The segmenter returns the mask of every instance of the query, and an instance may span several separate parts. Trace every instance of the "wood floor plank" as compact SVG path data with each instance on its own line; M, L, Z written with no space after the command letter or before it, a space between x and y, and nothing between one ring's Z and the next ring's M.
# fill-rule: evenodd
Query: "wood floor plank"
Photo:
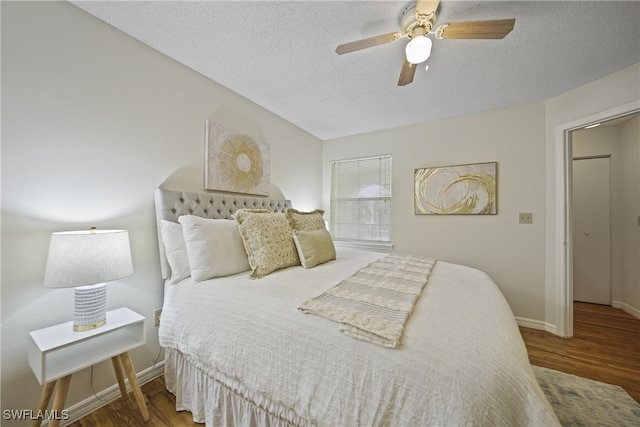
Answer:
M640 402L640 320L621 310L608 306L575 302L574 307L574 337L567 339L557 337L547 332L520 327L528 351L531 364L558 370L575 375L623 387L636 401Z
M532 364L623 387L640 404L640 320L621 310L593 304L574 303L574 338L564 339L544 331L521 327L520 331L525 343ZM184 411L178 413L175 409L175 396L166 390L163 376L141 386L151 418L147 424L143 421L132 395L125 399L120 398L76 422L72 423L70 427L168 427L179 426L190 427L203 426L192 421L191 413Z

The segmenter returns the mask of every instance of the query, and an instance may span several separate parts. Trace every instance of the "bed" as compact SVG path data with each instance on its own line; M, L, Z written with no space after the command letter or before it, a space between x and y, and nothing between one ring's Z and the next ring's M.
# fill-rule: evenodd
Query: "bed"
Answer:
M404 327L398 348L389 348L342 333L337 322L299 310L303 303L315 298L364 267L380 261L386 254L338 248L335 258L308 269L298 265L278 269L255 279L250 270L205 280L173 272L167 254L177 270L175 245L167 237L167 227L180 234L179 224L189 245L187 219L231 227L234 221L216 222L210 220L229 220L239 209L264 210L283 213L292 206L289 201L220 194L157 189L155 195L161 266L166 283L159 335L160 344L165 350L165 381L168 390L176 395L176 409L191 411L194 421L209 426L255 425L264 426L420 426L433 425L550 426L560 424L534 377L519 330L507 302L492 280L479 270L442 261L436 261ZM221 234L219 240L229 239Z

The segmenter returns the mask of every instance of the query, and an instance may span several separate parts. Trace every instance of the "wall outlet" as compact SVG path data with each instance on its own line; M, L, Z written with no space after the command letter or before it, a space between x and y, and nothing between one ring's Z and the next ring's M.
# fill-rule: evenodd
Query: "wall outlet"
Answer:
M153 311L154 326L157 327L158 327L160 323L162 309L157 309Z
M519 213L519 224L532 224L533 222L533 214L531 213Z

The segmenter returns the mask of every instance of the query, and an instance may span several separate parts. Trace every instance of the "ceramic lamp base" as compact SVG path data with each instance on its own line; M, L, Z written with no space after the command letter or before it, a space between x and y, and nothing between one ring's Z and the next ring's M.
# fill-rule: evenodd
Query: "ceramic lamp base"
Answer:
M106 324L106 283L76 287L75 292L74 313L73 330L79 332L97 328Z

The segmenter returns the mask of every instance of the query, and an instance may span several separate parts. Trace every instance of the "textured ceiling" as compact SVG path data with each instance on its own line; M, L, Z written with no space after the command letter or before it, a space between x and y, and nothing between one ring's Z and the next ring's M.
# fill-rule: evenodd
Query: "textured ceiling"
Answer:
M418 67L413 83L404 87L397 86L406 39L339 56L334 51L339 44L398 30L401 13L410 1L78 1L72 3L157 50L276 114L323 140L462 115L487 110L540 102L640 61L640 1L533 1L441 1L437 25L457 21L516 18L515 29L504 40L438 40L433 37L433 48L428 71Z

